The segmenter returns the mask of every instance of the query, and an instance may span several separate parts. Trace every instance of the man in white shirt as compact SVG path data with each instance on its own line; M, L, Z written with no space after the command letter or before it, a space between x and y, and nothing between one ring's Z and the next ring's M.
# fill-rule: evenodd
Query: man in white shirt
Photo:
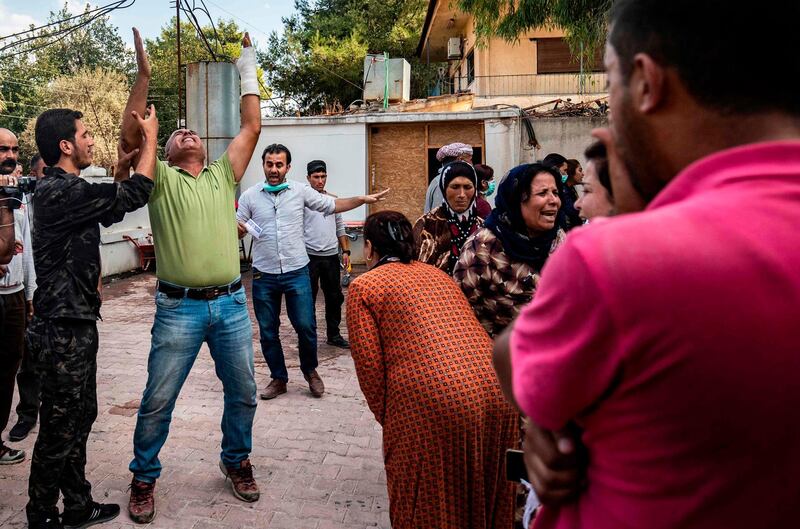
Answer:
M324 392L324 385L316 370L318 364L317 353L316 320L308 266L309 260L304 240L303 223L306 208L330 215L381 201L388 190L375 194L348 198L335 198L318 192L304 183L287 181L286 175L291 166L291 154L286 146L272 143L263 151L262 160L266 181L249 188L240 196L238 214L240 238L248 231L253 235L253 281L252 288L254 308L259 325L262 352L270 369L271 382L260 396L267 401L287 392L288 374L279 335L281 300L285 294L289 319L298 336L300 367L314 397L321 397Z
M0 305L2 309L0 316L0 379L0 433L6 428L10 413L14 389L15 376L24 351L24 336L27 319L31 317L33 312L32 302L36 284L28 217L24 210L16 208L13 212L15 239L15 248L14 255L10 263L0 266ZM24 451L9 448L0 441L0 464L10 464L22 462L25 457Z
M341 288L339 250L340 245L342 250L342 262L346 268L350 260L349 240L346 235L344 222L341 214L327 215L306 207L304 219L305 244L309 259L309 269L313 299L315 304L320 284L324 295L327 344L348 350L350 344L340 335L341 309L344 298ZM325 189L327 181L327 164L321 160L315 160L307 164L307 179L310 186L321 194L329 195Z

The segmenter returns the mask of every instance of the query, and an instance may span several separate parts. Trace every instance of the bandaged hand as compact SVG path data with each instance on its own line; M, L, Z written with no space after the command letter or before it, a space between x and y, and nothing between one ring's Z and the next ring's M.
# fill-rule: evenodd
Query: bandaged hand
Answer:
M246 32L242 42L243 47L240 57L235 63L240 75L241 83L241 96L250 95L260 95L256 64L256 55L255 50L251 44L249 33Z

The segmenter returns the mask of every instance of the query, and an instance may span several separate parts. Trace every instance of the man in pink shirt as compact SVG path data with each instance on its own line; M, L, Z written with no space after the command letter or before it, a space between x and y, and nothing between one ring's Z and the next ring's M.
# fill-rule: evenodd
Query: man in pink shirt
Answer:
M750 10L733 9L726 2L705 0L617 0L612 10L605 62L609 75L610 129L596 134L615 150L625 170L612 166L615 201L621 212L643 209L576 230L546 264L535 298L495 346L495 365L504 388L530 420L526 442L526 467L544 506L533 524L535 528L652 529L676 528L773 529L800 526L800 188L800 98L786 84L746 80L732 74L745 64L789 78L800 79L800 63L779 53L793 47L800 4L769 0ZM770 39L743 37L757 28L769 27Z

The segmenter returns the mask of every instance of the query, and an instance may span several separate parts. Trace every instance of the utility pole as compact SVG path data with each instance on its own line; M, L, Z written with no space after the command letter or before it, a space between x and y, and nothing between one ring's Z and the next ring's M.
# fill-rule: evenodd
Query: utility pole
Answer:
M180 6L181 0L176 0L176 21L177 19L176 28L177 67L178 83L178 120L177 127L182 128L182 78L181 63L180 18Z

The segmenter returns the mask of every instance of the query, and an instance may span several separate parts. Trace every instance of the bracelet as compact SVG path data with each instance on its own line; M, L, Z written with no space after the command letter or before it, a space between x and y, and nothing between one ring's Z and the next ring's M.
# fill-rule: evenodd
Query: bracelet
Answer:
M351 251L348 249L346 250L342 250L342 254L344 254L351 255Z

